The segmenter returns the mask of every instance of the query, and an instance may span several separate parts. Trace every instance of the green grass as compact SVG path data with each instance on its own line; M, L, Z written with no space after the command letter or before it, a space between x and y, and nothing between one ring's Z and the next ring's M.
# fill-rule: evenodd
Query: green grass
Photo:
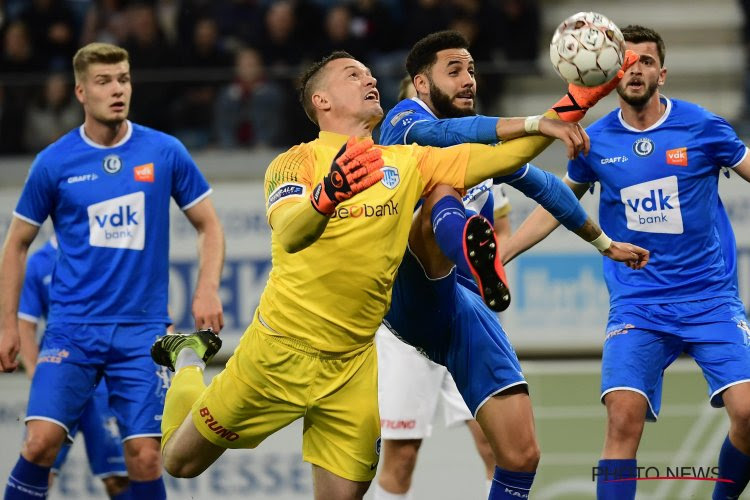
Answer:
M522 363L531 388L542 457L532 496L541 499L580 500L594 497L595 484L591 481L592 469L600 454L604 436L606 412L598 402L600 377L598 362L545 362ZM657 423L647 423L639 451L639 466L654 466L664 473L667 466L695 466L712 467L716 465L718 451L726 435L728 421L725 411L711 408L708 403L706 383L693 360L681 360L667 370L664 384L662 408ZM710 498L714 483L706 481L639 481L637 499L669 500L700 499Z

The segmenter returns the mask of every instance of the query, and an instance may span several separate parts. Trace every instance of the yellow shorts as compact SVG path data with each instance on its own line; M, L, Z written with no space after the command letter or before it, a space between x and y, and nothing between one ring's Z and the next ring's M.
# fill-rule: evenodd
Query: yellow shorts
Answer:
M255 318L244 334L238 347L222 372L216 375L192 408L192 419L199 432L212 443L225 448L255 448L268 436L299 418L304 417L303 444L303 459L344 478L354 481L371 481L375 475L380 452L380 426L377 395L377 354L373 343L353 352L342 354L325 353L314 349L305 343L276 335L264 327Z

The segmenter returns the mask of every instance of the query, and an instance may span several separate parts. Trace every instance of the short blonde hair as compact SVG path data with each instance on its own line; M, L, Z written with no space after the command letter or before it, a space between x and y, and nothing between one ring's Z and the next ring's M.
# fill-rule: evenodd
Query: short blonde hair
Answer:
M399 88L398 99L399 101L410 98L416 96L416 90L413 83L411 76L407 74L407 75L403 77L399 84Z
M88 68L91 64L116 64L124 61L129 63L129 53L124 49L118 46L106 43L93 42L79 49L73 57L73 66L76 84L85 79Z

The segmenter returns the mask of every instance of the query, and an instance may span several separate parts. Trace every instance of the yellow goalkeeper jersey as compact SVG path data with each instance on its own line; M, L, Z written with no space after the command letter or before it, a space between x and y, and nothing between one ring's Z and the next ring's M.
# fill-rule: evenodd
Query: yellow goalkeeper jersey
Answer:
M440 148L398 145L394 146L375 146L383 150L383 181L339 204L320 238L304 250L291 254L283 249L276 236L272 234L272 268L258 310L262 322L278 334L300 340L319 350L340 353L356 349L372 341L377 328L389 308L393 281L406 248L414 209L420 197L433 189L436 184L448 184L462 191L469 154L468 145ZM311 191L328 173L334 157L347 140L346 136L322 131L316 140L293 147L273 160L265 175L267 218L283 204L308 200Z

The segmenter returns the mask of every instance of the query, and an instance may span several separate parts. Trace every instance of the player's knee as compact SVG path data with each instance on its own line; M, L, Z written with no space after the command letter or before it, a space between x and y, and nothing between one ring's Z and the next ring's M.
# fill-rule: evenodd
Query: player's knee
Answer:
M40 433L29 432L26 437L23 444L22 453L25 459L35 464L47 467L52 466L58 453L63 443L51 436Z
M623 408L620 410L615 410L609 412L608 419L608 425L607 432L609 437L617 441L634 440L638 440L642 431L643 425L643 415L639 415L631 409Z
M176 457L165 454L163 458L163 468L172 476L178 478L194 478L201 474L205 469L205 467L199 467L189 460L185 460L180 457Z
M421 444L421 440L393 440L386 443L386 451L384 455L384 460L382 472L387 475L394 481L400 485L409 485L416 463L419 449Z
M154 440L155 445L148 442L143 442L136 445L125 446L125 456L128 472L131 477L136 480L145 481L157 479L161 474L162 465L161 460L161 454L159 449L158 442Z
M506 459L503 464L497 464L502 468L514 471L525 472L531 472L536 471L539 463L541 454L540 449L535 440L533 442L521 447L513 452L507 454Z
M122 493L129 487L129 481L128 477L120 476L111 476L102 479L106 492L109 497L113 497Z

